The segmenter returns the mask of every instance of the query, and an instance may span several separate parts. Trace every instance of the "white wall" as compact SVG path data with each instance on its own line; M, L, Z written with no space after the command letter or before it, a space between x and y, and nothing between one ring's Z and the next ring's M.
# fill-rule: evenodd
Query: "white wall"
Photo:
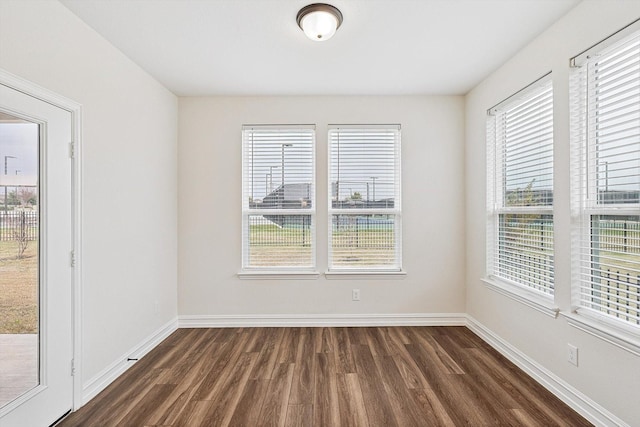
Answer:
M638 386L640 382L640 359L628 352L570 327L562 316L553 319L486 288L480 280L485 274L485 130L486 110L549 71L553 71L554 93L555 216L556 304L564 311L570 311L570 246L569 177L569 94L568 89L569 59L627 24L640 17L640 2L615 0L588 0L580 4L467 95L466 100L466 190L467 310L470 315L538 363L631 425L636 425L640 419L640 407L638 403ZM579 347L579 367L571 366L566 360L567 342Z
M82 379L84 384L177 315L177 163L177 98L56 1L23 1L1 0L0 5L0 67L10 72L82 104L83 110L83 263L83 342ZM156 300L159 308L157 314L153 306Z
M463 177L464 106L463 97L221 97L179 98L179 311L180 315L269 314L337 314L460 313L465 311L462 266L464 262L464 200ZM401 123L402 139L404 266L408 274L402 280L327 280L323 276L315 280L239 280L236 275L241 264L241 126L245 124L316 123L318 270L323 273L327 267L327 123ZM361 302L350 301L352 288L361 289Z

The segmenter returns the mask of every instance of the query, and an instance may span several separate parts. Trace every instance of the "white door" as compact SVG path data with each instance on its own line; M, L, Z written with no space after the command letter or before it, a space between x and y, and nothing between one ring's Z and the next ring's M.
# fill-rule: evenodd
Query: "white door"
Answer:
M70 112L0 84L0 288L0 332L0 427L27 426L48 426L72 409L73 395L72 360L73 355L72 290L73 270L70 257L73 248L72 207L72 163L69 146L72 139L72 116Z

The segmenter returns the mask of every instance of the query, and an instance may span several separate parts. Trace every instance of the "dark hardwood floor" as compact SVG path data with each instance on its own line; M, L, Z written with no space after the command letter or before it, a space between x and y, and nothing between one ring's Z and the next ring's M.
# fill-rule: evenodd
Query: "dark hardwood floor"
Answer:
M590 426L588 422L464 327L382 327L378 328L273 328L179 329L85 406L65 419L62 426L291 426Z

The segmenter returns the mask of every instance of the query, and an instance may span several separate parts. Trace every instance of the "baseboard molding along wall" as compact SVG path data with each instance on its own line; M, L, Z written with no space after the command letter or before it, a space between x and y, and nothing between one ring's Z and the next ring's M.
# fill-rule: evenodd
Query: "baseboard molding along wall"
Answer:
M305 314L297 315L183 315L178 317L179 328L213 328L236 327L362 327L389 326L466 326L466 314L460 313L412 313L410 314L321 314L309 315Z
M469 315L467 317L468 321L466 326L483 340L521 369L570 407L597 426L618 427L632 427L557 376L530 358Z
M178 319L173 319L154 332L128 351L106 368L83 385L82 396L82 405L84 405L98 394L136 363L135 361L128 361L129 358L136 359L140 359L154 348L175 331L178 329Z

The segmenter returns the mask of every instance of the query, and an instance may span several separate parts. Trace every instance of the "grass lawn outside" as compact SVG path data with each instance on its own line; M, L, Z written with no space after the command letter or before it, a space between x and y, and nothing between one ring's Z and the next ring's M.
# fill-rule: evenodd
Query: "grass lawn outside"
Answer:
M278 267L279 263L285 266L312 266L311 232L309 228L299 227L279 227L273 224L250 225L250 254L251 264L269 267ZM386 227L380 229L349 226L343 226L340 231L334 230L332 237L333 263L337 266L379 266L392 265L396 262L395 239L395 231Z
M38 332L38 256L37 241L30 241L22 259L16 259L18 245L16 241L0 241L0 334L32 334Z

